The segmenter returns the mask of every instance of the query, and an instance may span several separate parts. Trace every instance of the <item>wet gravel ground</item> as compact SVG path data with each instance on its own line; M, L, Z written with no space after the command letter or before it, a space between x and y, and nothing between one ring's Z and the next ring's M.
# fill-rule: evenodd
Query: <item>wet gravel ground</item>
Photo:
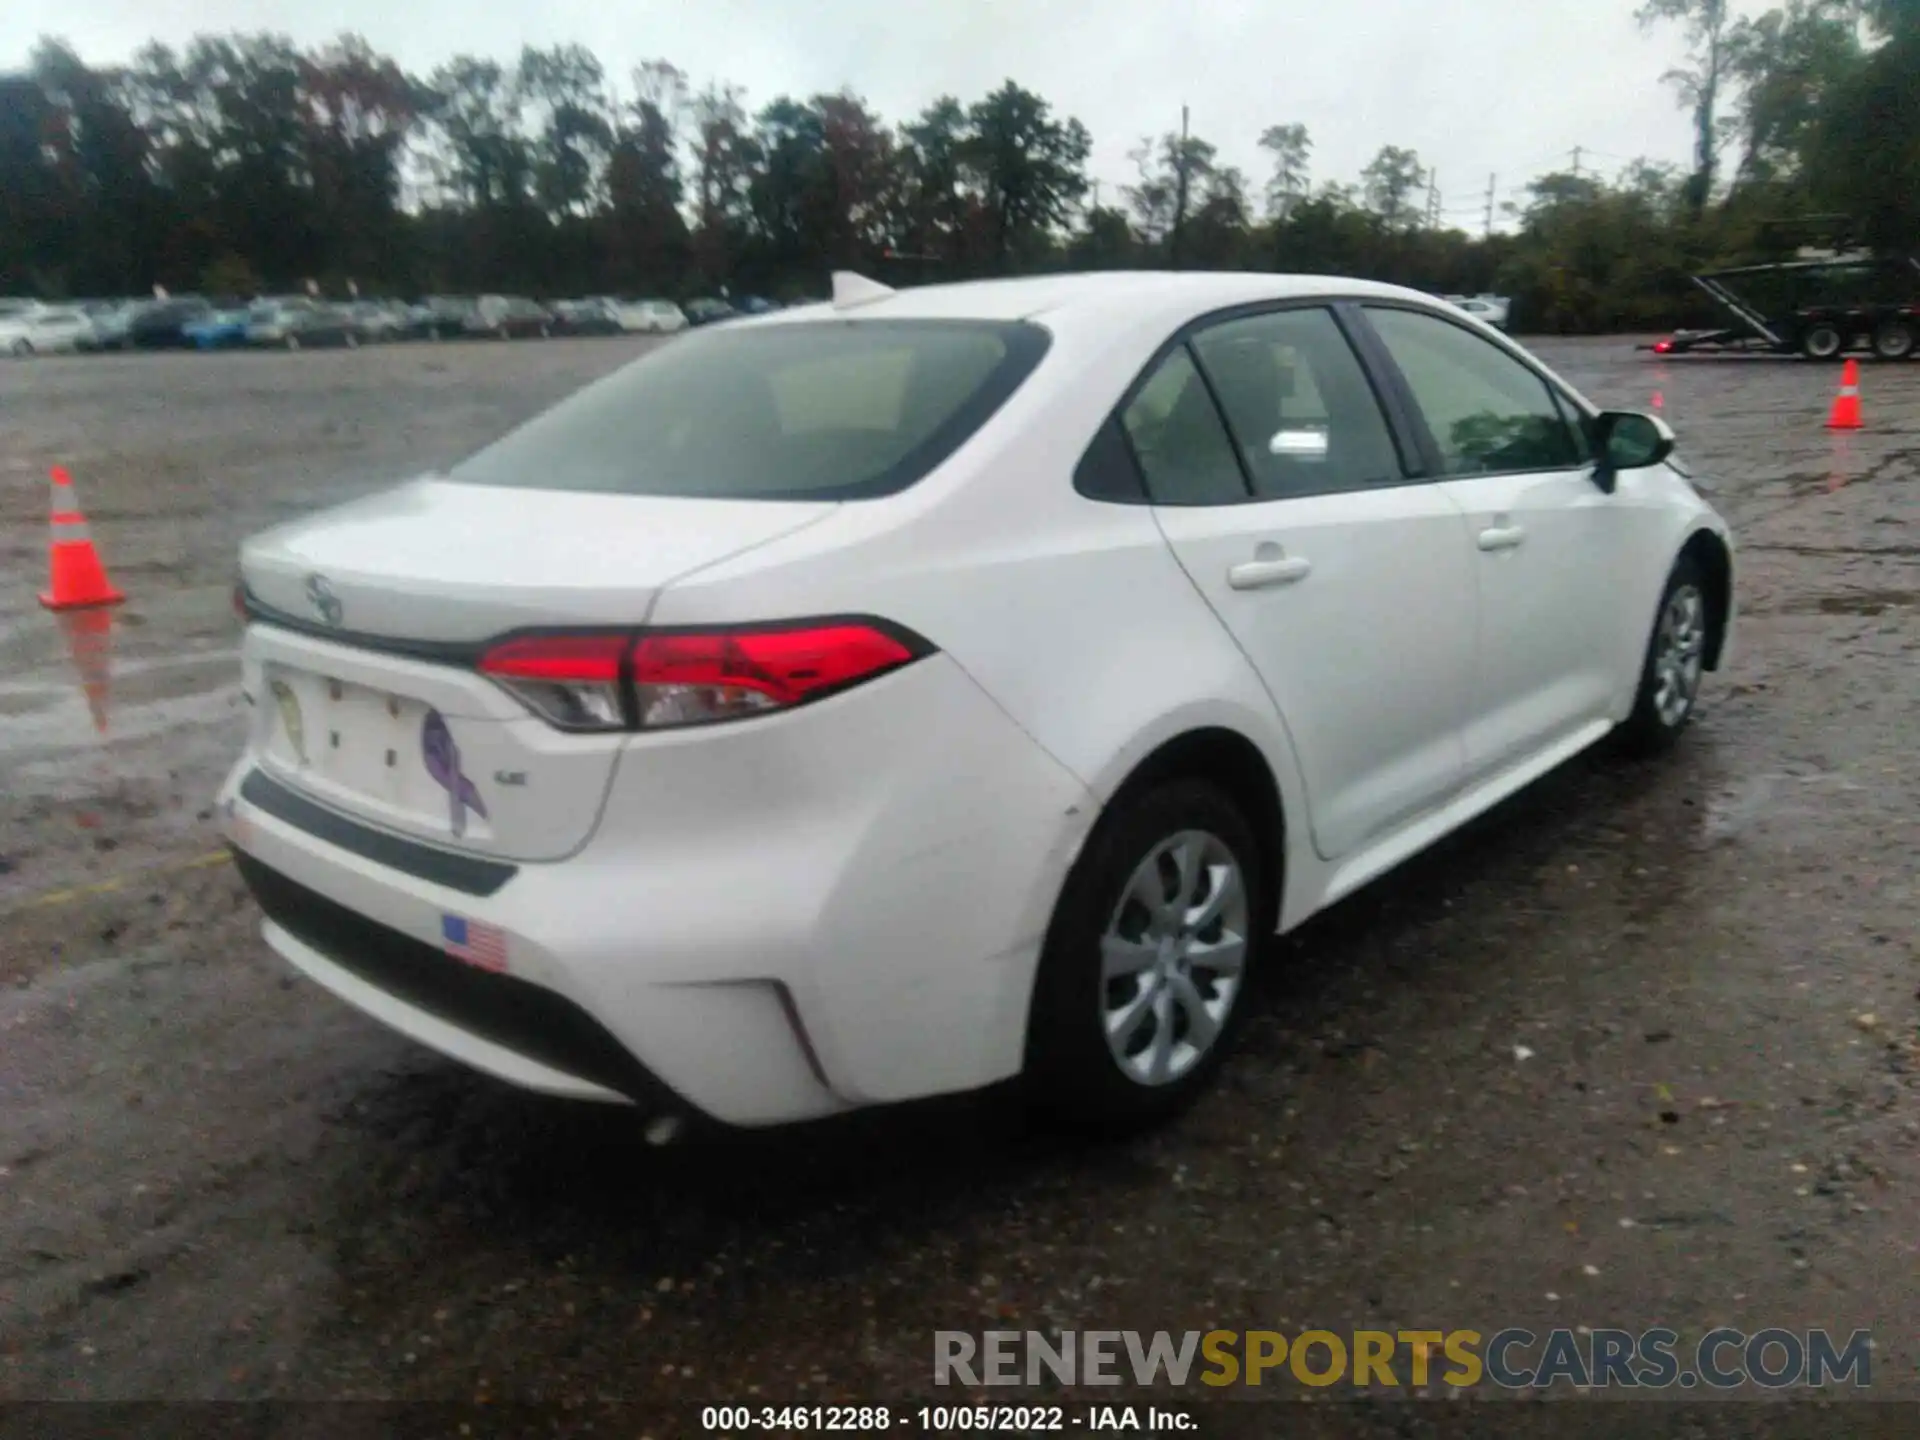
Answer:
M626 1113L525 1097L390 1036L271 961L206 811L239 733L229 592L236 541L259 526L452 459L639 349L637 341L583 341L232 357L122 357L12 365L0 379L0 1329L0 1398L626 1401L630 1434L700 1434L699 1404L952 1401L930 1385L934 1329L1554 1328L1871 1328L1875 1396L1920 1397L1920 1136L1919 733L1920 365L1863 368L1864 432L1823 429L1836 372L1786 362L1653 361L1621 341L1541 343L1541 353L1599 401L1664 412L1739 535L1742 620L1732 669L1710 680L1698 726L1677 755L1647 766L1589 757L1281 944L1241 1050L1217 1093L1165 1132L1126 1145L1076 1146L1022 1132L995 1098L944 1102L787 1133L649 1150ZM44 472L68 464L114 577L132 597L118 614L108 734L96 736L55 625L33 602L44 568ZM1306 1433L1262 1406L1262 1433ZM1203 1410L1218 1434L1248 1406ZM1820 1433L1861 1427L1859 1406Z

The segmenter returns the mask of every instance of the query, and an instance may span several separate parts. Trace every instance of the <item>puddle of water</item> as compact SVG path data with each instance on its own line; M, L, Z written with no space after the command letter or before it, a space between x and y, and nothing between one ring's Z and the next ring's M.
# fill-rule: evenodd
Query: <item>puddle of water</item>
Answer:
M34 751L61 754L98 749L101 744L87 700L76 684L70 684L67 692L54 703L24 715L0 715L0 754L15 755ZM210 690L148 702L112 705L107 732L108 741L138 740L186 726L214 723L231 717L240 707L240 692L237 677Z
M1877 616L1889 609L1909 607L1920 602L1920 591L1876 591L1844 596L1822 596L1818 603L1819 613L1864 616Z
M1879 590L1813 596L1792 600L1781 605L1773 613L1785 615L1810 615L1814 614L1857 617L1876 617L1889 610L1909 608L1920 603L1920 591L1904 590Z
M229 667L238 664L238 651L220 650L167 656L115 659L114 676L119 679L187 668L224 666ZM71 674L62 673L49 667L26 676L0 680L0 710L6 710L6 700L40 698L58 698L71 690L73 682Z

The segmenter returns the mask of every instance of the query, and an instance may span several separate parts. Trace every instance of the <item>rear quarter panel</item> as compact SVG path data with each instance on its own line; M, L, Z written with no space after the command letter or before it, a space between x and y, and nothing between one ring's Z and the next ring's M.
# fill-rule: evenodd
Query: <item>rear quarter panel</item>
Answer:
M663 591L650 622L679 625L836 613L872 613L911 627L951 657L1032 739L1105 803L1154 749L1189 730L1219 726L1241 733L1266 756L1289 814L1304 816L1302 795L1285 730L1254 670L1182 572L1147 506L1090 501L1073 490L1072 475L1085 447L1119 395L1172 327L1134 331L1122 315L1109 331L1083 329L1059 338L1035 374L967 446L919 485L887 499L847 504L821 525L678 581ZM1027 899L1028 923L1045 925L1060 879L1052 875Z

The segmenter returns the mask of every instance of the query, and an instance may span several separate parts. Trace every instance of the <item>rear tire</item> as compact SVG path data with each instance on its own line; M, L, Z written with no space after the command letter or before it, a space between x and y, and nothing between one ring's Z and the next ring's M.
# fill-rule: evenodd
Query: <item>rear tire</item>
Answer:
M18 359L27 359L32 357L35 353L33 345L27 340L23 338L15 341L11 347L11 354Z
M1884 361L1901 361L1912 357L1920 340L1920 328L1912 319L1892 317L1882 321L1875 331L1872 343L1875 356Z
M1839 358L1846 347L1846 340L1838 327L1830 322L1817 322L1808 328L1801 337L1801 351L1806 358L1818 361L1831 361Z
M1713 622L1702 565L1690 554L1677 562L1663 590L1645 657L1633 710L1618 734L1626 753L1644 759L1671 750L1693 717L1703 676L1706 649Z
M1253 829L1239 808L1215 784L1199 779L1172 779L1122 798L1102 817L1068 878L1050 926L1037 975L1027 1039L1025 1082L1032 1106L1064 1129L1118 1135L1156 1124L1180 1112L1209 1085L1244 1019L1248 981L1257 951L1273 927L1273 886Z

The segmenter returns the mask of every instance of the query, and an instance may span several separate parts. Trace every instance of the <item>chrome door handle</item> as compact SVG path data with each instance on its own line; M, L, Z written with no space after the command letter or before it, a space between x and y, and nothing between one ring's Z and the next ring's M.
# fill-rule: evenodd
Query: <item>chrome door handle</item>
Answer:
M1523 543L1526 533L1523 527L1514 525L1510 526L1489 528L1480 532L1478 538L1478 549L1489 552L1512 549Z
M1290 584L1305 578L1311 571L1311 562L1298 556L1274 559L1264 559L1241 563L1230 568L1227 574L1229 586L1237 590L1250 590Z

